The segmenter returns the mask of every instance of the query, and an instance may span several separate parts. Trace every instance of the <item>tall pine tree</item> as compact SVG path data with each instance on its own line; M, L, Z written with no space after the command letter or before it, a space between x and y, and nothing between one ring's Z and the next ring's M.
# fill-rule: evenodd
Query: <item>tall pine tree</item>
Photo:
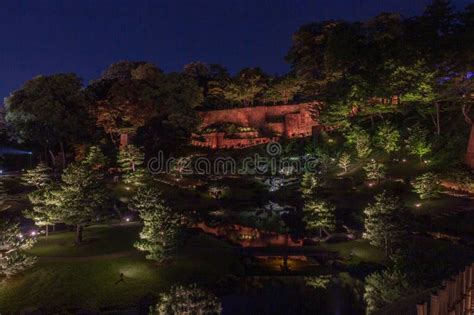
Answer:
M42 162L40 162L36 167L30 170L28 170L22 175L22 179L27 185L37 187L35 188L40 189L47 185L50 182L51 178L50 174L51 170L50 168L46 166L47 165Z
M364 209L365 219L364 223L365 227L365 231L363 234L363 238L369 240L371 245L384 249L386 255L392 253L396 245L400 243L407 235L408 227L408 214L401 201L398 197L390 195L384 192L375 196L375 202L369 205Z
M59 211L58 212L58 218L63 222L76 226L76 243L82 243L83 239L83 227L91 222L100 212L106 208L108 199L105 187L104 176L104 165L95 162L102 159L102 154L100 150L93 149L89 151L85 159L80 163L75 163L68 166L62 176L62 182L59 190L55 193L58 200Z
M310 200L305 203L303 210L304 217L303 220L306 224L308 230L313 231L318 230L321 238L323 229L328 235L330 230L331 231L335 230L336 226L335 207L327 202L322 200Z
M30 267L35 263L36 259L35 257L27 255L25 251L33 246L34 242L33 238L27 238L22 235L18 224L12 224L6 221L0 221L0 276L4 276L9 277L18 273Z
M175 212L164 204L159 191L155 186L142 186L138 191L129 206L131 210L138 211L144 225L140 235L140 240L133 245L138 249L148 253L146 258L152 260L160 261L172 257L172 251L176 249L180 242L181 226L181 217Z

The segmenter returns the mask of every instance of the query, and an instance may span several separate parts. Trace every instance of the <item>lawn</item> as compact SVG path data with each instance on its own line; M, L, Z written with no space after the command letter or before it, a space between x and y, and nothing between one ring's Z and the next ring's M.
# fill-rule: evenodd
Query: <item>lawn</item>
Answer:
M34 268L1 283L0 288L0 313L17 313L24 308L42 308L47 314L65 309L74 311L79 305L82 309L101 310L135 309L145 300L154 300L161 291L177 283L196 282L204 286L228 274L240 274L242 270L238 258L233 255L227 244L211 237L200 234L192 235L183 249L179 250L172 264L158 265L145 259L143 254L133 249L133 242L140 226L131 225L97 226L86 228L84 233L86 240L94 240L76 248L72 242L75 233L70 232L53 234L47 239L41 238L30 252L38 256L38 262ZM124 282L116 283L120 277L120 273L124 274Z
M356 264L359 262L367 262L379 264L383 264L387 261L383 252L383 251L369 244L369 241L360 239L358 240L344 242L332 243L320 243L323 250L333 251L337 251L342 258L349 264Z

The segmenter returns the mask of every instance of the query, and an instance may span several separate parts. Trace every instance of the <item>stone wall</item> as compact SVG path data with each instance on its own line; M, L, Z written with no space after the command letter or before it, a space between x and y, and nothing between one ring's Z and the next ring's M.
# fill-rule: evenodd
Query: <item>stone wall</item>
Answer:
M262 106L230 109L200 112L199 113L202 120L201 129L214 124L231 123L241 126L247 127L251 127L258 130L258 134L246 137L237 137L229 135L223 132L218 132L199 135L193 133L192 144L196 146L207 147L215 149L222 148L242 148L278 140L281 137L291 138L306 137L311 135L314 128L319 126L319 123L313 119L311 112L311 107L316 103L304 103L302 104L271 106Z

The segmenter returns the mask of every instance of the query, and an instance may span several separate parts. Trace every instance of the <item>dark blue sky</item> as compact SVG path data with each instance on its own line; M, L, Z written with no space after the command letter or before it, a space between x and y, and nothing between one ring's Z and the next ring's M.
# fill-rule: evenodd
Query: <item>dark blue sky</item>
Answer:
M291 35L300 25L314 21L329 19L366 19L382 11L394 11L409 16L422 12L429 0L220 0L156 0L152 1L98 0L32 0L28 1L14 0L3 0L0 4L0 98L7 96L11 91L20 87L23 82L37 75L61 72L75 72L87 82L98 75L111 63L121 60L145 60L153 62L166 71L177 71L189 62L199 60L211 63L220 63L233 72L244 66L260 66L269 73L282 73L288 70L284 57L291 43ZM456 7L461 8L472 1L455 0Z

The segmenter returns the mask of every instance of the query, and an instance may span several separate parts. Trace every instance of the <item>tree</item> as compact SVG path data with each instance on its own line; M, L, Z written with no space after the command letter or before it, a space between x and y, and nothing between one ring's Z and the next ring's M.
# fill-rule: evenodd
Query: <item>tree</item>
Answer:
M358 158L362 159L366 159L372 153L370 135L363 129L357 126L353 126L355 127L350 128L348 132L345 135L347 142L355 147L357 154Z
M318 230L321 237L323 229L328 235L328 231L335 230L336 224L335 210L335 206L330 204L325 201L319 200L310 200L305 203L303 210L304 217L303 220L306 224L308 230L313 231Z
M406 235L407 231L407 225L405 220L407 216L407 212L399 198L384 192L375 196L375 202L367 206L364 210L365 219L364 222L365 230L363 234L363 238L369 240L370 244L384 249L386 255L390 254L393 251L394 247L402 241Z
M346 174L351 162L351 155L348 153L343 153L340 157L338 162L338 166L343 169Z
M230 191L230 187L228 186L222 185L224 186L210 186L208 190L208 195L214 199L221 199L229 195Z
M30 238L24 237L21 233L18 223L13 224L10 222L2 220L0 223L0 275L3 276L9 277L23 271L24 270L31 267L36 261L35 257L27 255L25 251L31 248L36 240Z
M295 96L301 89L302 84L302 80L294 77L288 76L284 76L286 77L276 79L272 81L269 88L264 92L264 98L274 103L282 102L284 104L288 104Z
M54 193L58 199L58 219L67 224L76 225L76 243L80 244L83 240L83 227L88 224L106 207L108 199L104 179L104 165L99 165L92 161L103 160L95 157L101 152L94 149L89 151L84 161L74 163L67 167L62 176L62 182L58 191Z
M138 211L140 217L143 221L143 228L140 234L140 240L133 245L138 249L147 252L146 258L151 260L162 261L172 256L172 252L176 249L180 242L181 230L181 216L165 205L161 197L160 192L154 185L149 186L144 186L139 188L137 193L133 198L129 206L131 210Z
M28 194L28 198L32 206L32 208L24 211L23 213L26 218L29 218L34 221L37 226L45 226L46 237L50 236L49 235L49 226L54 224L58 222L59 218L58 208L57 187L52 184L47 184L41 188Z
M385 123L378 127L376 132L375 143L387 153L389 154L397 151L399 147L400 135L399 131L395 127L388 123Z
M160 294L159 300L156 306L152 308L150 314L169 315L179 314L188 315L196 314L209 315L216 315L221 314L222 310L221 304L215 295L196 286L196 284L186 286L178 285L172 287L170 291L165 293Z
M301 190L303 194L303 196L307 196L312 195L315 193L318 188L322 186L322 180L315 173L309 172L305 172L303 175L301 182Z
M428 135L427 131L419 127L414 127L409 130L410 134L406 141L406 145L407 149L410 154L418 156L420 160L427 154L431 152L432 148L431 143L429 143L427 139Z
M65 164L65 145L77 143L88 136L87 132L92 126L90 117L87 110L88 103L84 94L81 80L74 74L56 74L48 76L40 76L28 81L18 90L13 92L6 100L6 121L14 128L17 139L21 141L29 141L38 143L49 152L53 165L55 164L54 149L59 145L63 160L63 168Z
M434 198L438 195L440 188L440 181L437 175L431 172L426 173L421 175L415 178L416 179L412 182L413 190L414 192L418 193L421 199L429 199Z
M368 315L377 313L384 307L393 303L401 298L401 297L409 295L412 290L406 275L396 269L390 268L390 269L370 274L365 280L365 286L364 299L367 305L367 313Z
M365 170L366 174L368 180L375 180L379 181L385 177L385 168L383 164L376 162L376 160L372 159L362 168Z
M100 172L106 169L109 163L109 159L106 157L98 146L93 146L89 147L83 160L82 163L87 166L91 169L95 171L99 171Z
M231 83L231 77L228 72L225 68L219 65L215 64L211 64L209 67L210 76L207 85L207 94L205 89L204 96L205 97L204 102L205 106L215 108L221 108L229 106L229 100L225 99L225 95L226 87Z
M144 155L140 149L134 145L128 145L118 152L117 162L121 171L124 176L124 180L126 183L130 183L134 173L143 166L144 162Z
M42 162L41 162L33 169L27 170L22 176L22 180L28 185L36 187L38 189L40 189L44 187L51 181L50 174L51 169L48 167Z
M267 77L265 73L259 68L243 68L237 75L227 86L225 90L225 97L231 101L238 103L240 103L244 106L248 106L253 105L256 98L264 89L266 85Z
M7 197L7 190L5 189L4 178L5 177L0 176L0 211L6 210L10 207L6 205Z
M105 132L109 135L113 143L117 143L120 137L121 145L128 145L128 135L135 134L138 129L143 126L158 114L156 104L158 83L162 78L161 70L153 64L145 62L138 62L122 61L111 65L102 75L100 79L93 82L89 85L87 90L90 101L94 104L90 110L95 119L98 126L103 128Z

